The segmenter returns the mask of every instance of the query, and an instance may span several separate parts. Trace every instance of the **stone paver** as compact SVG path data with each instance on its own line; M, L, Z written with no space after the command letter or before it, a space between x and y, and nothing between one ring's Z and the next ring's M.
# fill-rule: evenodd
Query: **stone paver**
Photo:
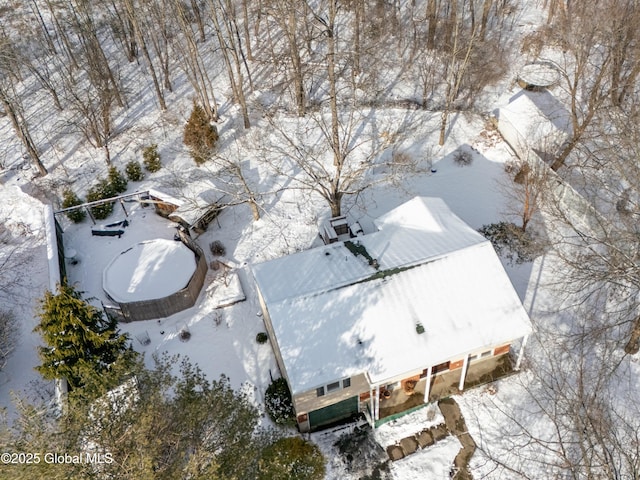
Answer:
M390 460L394 461L402 459L405 456L402 448L398 445L392 445L386 448L387 452L387 453L390 459Z
M425 448L434 444L435 442L433 438L433 436L430 430L431 429L427 429L422 431L417 435L417 439L418 443L421 448Z
M400 445L405 455L409 455L417 451L418 447L418 443L415 437L411 436L412 437L406 437L401 440Z
M466 424L461 414L458 404L451 397L438 402L439 407L445 419L445 423L423 430L417 434L403 438L397 444L387 447L386 451L391 461L396 461L414 453L420 448L424 449L445 438L451 433L457 437L462 446L455 458L453 465L455 474L451 477L457 480L473 480L468 468L468 464L476 449L476 444L467 430Z
M448 430L444 424L441 424L434 427L431 429L433 437L436 442L441 440L445 438L448 434Z
M462 447L454 460L454 465L457 471L453 478L457 480L473 480L468 468L468 464L476 449L476 445L473 439L467 430L467 427L458 405L451 397L438 402L438 405L445 419L446 425L453 435L456 435L460 442Z

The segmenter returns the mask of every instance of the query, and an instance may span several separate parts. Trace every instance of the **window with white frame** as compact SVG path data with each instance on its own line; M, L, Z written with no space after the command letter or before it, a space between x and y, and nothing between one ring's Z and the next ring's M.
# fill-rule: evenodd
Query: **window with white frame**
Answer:
M469 362L473 362L478 360L484 358L488 357L492 355L492 350L488 350L481 353L479 353L473 354L469 356Z
M316 389L316 394L318 398L326 394L333 393L342 389L350 388L351 384L351 380L348 376L347 378L321 386Z

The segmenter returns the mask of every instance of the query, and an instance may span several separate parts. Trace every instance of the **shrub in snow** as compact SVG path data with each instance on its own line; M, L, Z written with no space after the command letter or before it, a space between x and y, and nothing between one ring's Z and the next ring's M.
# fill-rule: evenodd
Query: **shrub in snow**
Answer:
M490 240L498 254L508 259L510 263L520 264L532 261L538 256L543 253L544 247L542 243L538 239L533 237L529 231L524 231L516 225L510 222L500 222L482 226L478 231L489 240Z
M113 197L117 194L113 189L111 183L105 179L99 179L98 183L89 189L86 197L88 202L91 202ZM92 215L97 219L105 219L113 212L114 204L113 202L109 202L100 205L92 206L91 211Z
M211 242L209 246L211 253L215 256L224 256L226 253L226 249L222 242L218 240Z
M266 343L268 339L268 335L264 332L261 332L256 335L256 339L257 343L262 344Z
M371 428L367 425L357 426L351 431L340 436L334 445L337 449L341 458L348 470L352 474L354 478L383 480L392 478L389 474L389 458L386 452L375 439Z
M504 165L504 170L508 175L513 176L519 171L521 167L519 162L514 160L508 160Z
M108 180L111 185L112 191L117 194L123 193L126 191L128 183L127 180L121 172L117 168L113 166L109 168L108 175Z
M308 442L299 437L287 437L278 440L263 450L259 463L258 480L322 480L325 476L325 460L317 445Z
M189 330L185 328L184 328L180 330L179 334L179 338L182 342L186 342L187 341L191 338L191 334Z
M67 208L82 204L82 201L71 189L67 188L63 192L62 208ZM86 216L86 213L84 209L77 209L67 212L66 211L66 215L73 223L79 223L83 221Z
M207 161L212 155L218 140L218 133L216 127L211 124L203 108L194 103L193 109L184 129L183 140L196 164L200 165Z
M527 177L531 171L531 167L527 164L523 164L518 167L513 179L514 182L520 185L522 185L527 181Z
M131 161L126 164L125 171L127 178L131 181L140 181L144 178L144 174L141 166L139 162L135 161Z
M153 144L143 149L143 163L146 170L152 173L159 171L162 167L160 155L157 148L157 144Z
M472 154L468 151L460 150L455 153L453 159L456 165L461 166L468 166L472 164L473 158Z
M272 382L267 389L265 395L265 409L274 422L279 425L290 426L295 426L295 414L290 391L285 379L281 377Z

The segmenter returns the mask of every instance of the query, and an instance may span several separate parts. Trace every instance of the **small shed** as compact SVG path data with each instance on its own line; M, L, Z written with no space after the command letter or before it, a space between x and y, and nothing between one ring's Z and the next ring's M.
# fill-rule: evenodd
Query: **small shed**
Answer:
M179 193L169 194L163 191L150 189L148 202L154 204L157 213L181 225L186 229L198 233L204 232L210 223L215 219L226 204L226 197L210 180L202 180L193 182L181 189Z
M186 229L201 233L205 231L210 223L216 218L224 206L225 196L215 184L209 179L194 180L181 189L181 197L182 203L173 213L169 215L169 219L181 225Z

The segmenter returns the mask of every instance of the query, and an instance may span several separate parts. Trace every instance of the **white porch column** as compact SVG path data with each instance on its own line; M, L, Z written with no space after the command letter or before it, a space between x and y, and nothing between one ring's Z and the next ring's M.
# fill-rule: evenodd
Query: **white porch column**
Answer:
M379 410L380 396L379 385L376 385L374 401L375 401L374 421L380 420L379 419Z
M375 429L375 408L374 395L374 391L370 386L369 395L370 393L369 404L369 410L372 428Z
M461 376L458 389L463 392L464 387L464 383L465 381L468 368L469 360L469 354L467 354L464 359L464 360L462 368Z
M427 370L426 381L424 397L424 403L429 403L429 399L431 382L432 370L432 366L429 366Z
M524 352L524 349L526 345L529 335L525 335L527 336L524 336L522 342L518 355L514 369L514 370L519 371Z

